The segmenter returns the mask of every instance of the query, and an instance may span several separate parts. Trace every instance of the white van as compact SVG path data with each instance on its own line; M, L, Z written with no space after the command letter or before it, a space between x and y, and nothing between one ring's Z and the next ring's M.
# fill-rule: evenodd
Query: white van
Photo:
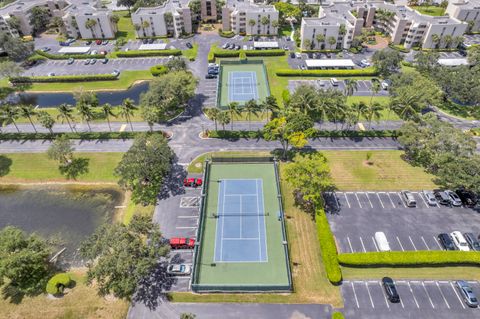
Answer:
M331 78L330 81L332 85L333 86L337 86L339 85L339 81L335 78Z
M391 251L388 241L384 233L385 232L376 232L375 235L375 240L379 251Z

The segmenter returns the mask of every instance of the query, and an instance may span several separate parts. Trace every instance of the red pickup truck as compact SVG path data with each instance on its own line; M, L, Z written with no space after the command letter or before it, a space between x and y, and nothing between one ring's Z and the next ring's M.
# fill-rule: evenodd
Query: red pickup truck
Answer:
M170 238L169 242L172 249L193 249L195 245L195 239L191 238L179 237L175 237L177 238Z

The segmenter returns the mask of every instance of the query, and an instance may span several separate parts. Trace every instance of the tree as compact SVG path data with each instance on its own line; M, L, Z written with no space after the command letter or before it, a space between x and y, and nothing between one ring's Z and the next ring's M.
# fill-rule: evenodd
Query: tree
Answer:
M352 96L358 89L358 83L356 80L352 79L348 79L346 80L345 81L345 95L348 96Z
M315 113L318 107L320 100L318 97L318 91L312 85L302 84L296 88L295 92L290 96L290 100L288 106L289 107L297 110L305 114L311 115Z
M130 15L130 11L131 7L135 5L138 0L117 0L117 6L122 6L127 7L129 13Z
M42 126L49 130L50 133L53 134L53 130L52 129L55 123L55 121L54 119L48 112L44 111L39 111L37 116L38 120Z
M256 21L253 19L249 19L248 21L248 25L249 25L251 30L251 34L253 34L253 28L256 24Z
M318 49L321 49L321 45L325 42L325 36L323 34L319 33L315 36L315 40L316 39L318 45Z
M266 26L270 24L270 19L266 16L262 16L260 20L260 22L263 26L263 34L266 34L265 30Z
M196 317L196 315L192 313L183 313L180 315L180 319L195 319Z
M48 9L44 7L40 6L34 6L30 11L30 24L33 28L34 33L36 33L45 29L49 23L50 19L50 15Z
M215 127L215 131L217 131L218 130L217 125L218 118L220 113L220 111L218 108L214 107L210 108L205 108L204 111L208 118L214 122Z
M369 129L371 128L371 124L372 120L378 121L381 117L381 111L383 110L383 106L379 103L378 102L374 102L369 105L368 106L366 113L369 124Z
M18 133L20 133L20 131L17 125L16 124L16 120L18 119L19 115L19 109L15 106L10 104L6 104L2 109L2 115L7 121L12 123L15 127Z
M140 112L142 117L144 121L146 121L149 126L150 132L153 132L153 126L156 122L158 120L159 116L156 109L151 107L145 107L141 106L140 108Z
M303 42L303 49L306 50L311 50L312 46L312 41L308 39L304 39Z
M247 113L247 117L249 124L249 131L251 128L251 116L253 115L257 115L259 110L259 106L255 100L253 99L252 99L248 101L244 104L243 111Z
M124 155L115 170L115 174L120 177L119 184L123 188L132 192L132 201L137 204L149 205L147 204L155 205L157 201L157 196L163 183L165 178L169 173L172 165L173 157L173 152L169 147L166 140L162 134L140 134L135 137L133 144L130 148Z
M65 25L64 22L61 17L53 17L49 23L48 26L48 28L56 28L60 33L64 33L65 29Z
M114 24L118 24L119 20L120 22L120 17L117 15L115 14L111 16L111 20Z
M65 135L62 135L57 137L48 149L47 154L48 158L59 162L59 166L62 167L68 166L72 162L74 149L73 144Z
M231 130L233 130L233 128L234 116L237 115L241 114L241 109L240 111L239 103L237 102L231 102L230 104L229 102L228 108L230 113L231 125Z
M273 95L267 96L264 102L262 102L261 107L261 108L267 112L267 120L268 120L272 119L269 117L269 112L271 112L272 116L272 118L277 116L276 115L280 109L280 108L275 97Z
M464 188L478 194L480 191L480 176L478 173L480 170L480 156L476 154L468 157L455 157L457 158L446 157L441 163L438 168L436 182L448 189L455 189Z
M32 117L36 115L36 112L33 106L31 105L22 105L18 107L18 112L21 117L26 118L28 119L35 132L37 132L36 128L33 122Z
M225 131L225 125L227 125L229 124L231 119L230 120L230 115L229 111L223 111L218 114L218 121L222 126L222 130Z
M20 61L24 60L28 57L33 53L33 43L24 42L19 38L13 37L9 34L0 32L0 48L4 50L11 59L15 61Z
M169 245L162 237L157 224L152 223L151 218L145 216L135 215L127 226L121 223L105 223L91 236L81 244L80 251L81 255L88 260L87 283L91 285L94 281L100 295L114 294L118 298L130 300L137 289L139 283L159 268L159 259L168 255ZM167 277L165 272L163 278Z
M146 35L145 29L149 28L150 24L147 20L143 20L141 24L142 29L143 33L144 38Z
M355 122L357 122L358 123L362 115L363 116L366 118L367 116L368 107L366 103L362 101L360 101L360 102L352 104L352 109L355 113Z
M372 93L370 101L370 104L372 104L374 95L378 94L379 93L381 89L381 85L379 81L372 81L372 85L370 89Z
M8 27L11 29L17 30L18 33L21 34L21 23L20 19L16 16L10 16L8 20L7 21Z
M189 1L188 5L190 9L194 16L200 16L201 12L201 1L199 0L192 0L194 1Z
M0 62L0 78L7 78L16 77L22 74L23 73L23 69L14 62L12 61L2 61L4 62Z
M172 72L181 71L186 71L187 69L187 65L185 59L171 59L164 64L167 69Z
M329 37L328 37L327 41L330 46L331 49L333 49L335 44L336 44L337 41L335 37L331 36Z
M285 172L286 180L293 186L295 198L301 197L300 203L309 213L314 214L317 207L321 206L323 201L322 193L327 191L331 191L335 188L330 173L329 166L327 160L323 154L318 152L312 152L314 153L300 154L296 154L293 160L293 162L286 165Z
M433 43L434 43L436 48L438 48L439 45L441 41L441 36L437 34L432 34L431 38L432 42Z
M2 289L5 292L11 289L15 291L10 295L25 294L32 295L43 291L51 270L48 262L48 258L51 252L45 240L34 234L30 235L26 235L22 230L12 226L7 226L0 231L0 285L4 286L6 278L8 285Z
M97 24L97 21L93 19L88 19L85 23L85 28L90 29L92 36L92 38L96 38L95 28Z
M267 123L264 128L264 138L267 140L277 140L281 143L283 158L286 159L288 149L290 145L298 148L302 148L308 143L307 138L313 126L313 121L307 115L296 112L290 114L286 117L278 117Z
M301 21L302 17L302 12L299 6L286 2L277 2L274 4L276 11L278 9L280 22L283 24L288 23L286 20L288 18L293 18L297 20L297 21Z
M113 108L110 103L106 103L101 106L101 110L103 115L106 119L109 127L109 130L112 131L111 126L110 120L110 116L115 117L117 116L113 113Z
M478 46L474 46L476 47L471 47L468 51L467 55L468 61L471 65L480 65L480 47Z
M440 55L438 52L432 51L427 52L419 51L414 57L415 65L418 71L424 74L432 74L433 71L439 66L438 61Z
M389 77L393 73L399 71L401 61L403 60L402 55L398 51L389 49L385 49L376 51L372 57L372 61L377 70L382 77Z
M131 129L133 132L133 126L130 117L133 116L135 110L139 109L133 104L135 102L131 99L127 98L128 99L124 99L122 104L120 107L119 115L125 118L128 124L129 123L131 127Z
M62 123L65 121L67 122L72 132L74 132L74 130L71 124L71 121L73 121L73 116L72 111L73 113L72 107L71 105L64 103L62 103L58 108L59 115L58 113L57 118L58 119L60 119Z
M443 37L443 42L445 43L445 47L448 48L452 45L453 41L453 37L451 35L447 34Z
M277 20L273 20L271 21L271 25L274 29L274 32L272 32L276 34L279 26L280 26L279 21Z

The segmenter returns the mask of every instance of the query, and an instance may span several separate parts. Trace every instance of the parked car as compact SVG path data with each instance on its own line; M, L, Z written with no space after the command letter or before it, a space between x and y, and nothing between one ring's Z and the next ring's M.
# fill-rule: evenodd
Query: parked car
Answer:
M299 52L295 52L295 56L297 59L301 59L302 58L302 54Z
M183 183L185 187L197 187L202 185L202 179L198 178L185 178Z
M90 63L90 59L86 59L84 62L84 65L89 65Z
M235 51L236 49L237 51L241 49L240 45L236 45L235 47Z
M71 44L75 42L77 40L73 38L68 38L66 42L66 43Z
M43 52L47 52L51 50L49 47L44 47L40 50Z
M74 59L73 58L69 58L67 62L68 65L70 65L74 63Z
M222 49L227 49L228 48L230 44L229 43L225 43L222 47Z
M295 57L295 52L290 52L290 58L294 59Z
M189 42L187 42L186 45L187 48L192 49L193 47L191 43Z
M381 84L382 89L384 90L388 90L389 86L389 83L386 81L382 81Z
M96 50L92 50L91 53L91 55L94 55L98 54L98 51Z
M438 235L438 238L440 242L444 249L445 250L457 250L457 249L451 237L446 233L442 233Z
M470 251L470 250L469 246L466 240L460 231L455 231L450 234L455 245L458 249L458 250L465 251Z
M109 60L108 58L104 58L102 61L102 64L107 64Z
M155 40L153 38L149 38L151 39L148 39L148 43L151 44L153 44Z
M303 65L300 65L301 70L306 70L307 69L305 65L301 64Z
M450 190L446 190L445 193L449 196L451 204L454 206L458 206L456 207L462 206L462 202L461 200L456 193Z
M48 72L48 76L52 77L56 75L54 72L50 72L49 74Z
M111 74L117 77L120 75L120 71L116 69L111 73Z
M217 75L215 74L208 73L205 75L205 79L213 79L217 78Z
M370 62L368 60L364 59L360 61L360 66L362 67L366 67L370 66Z
M468 207L473 207L477 204L478 200L478 199L475 193L472 192L464 189L460 189L456 190L456 193L464 205Z
M98 45L101 45L102 43L102 41L101 40L97 40L94 42Z
M307 57L310 59L314 58L313 57L313 53L307 53Z
M376 232L374 236L375 237L375 241L378 247L379 251L391 251L388 240L387 239L384 232Z
M289 48L288 46L284 46L283 48L286 52L287 50L288 52Z
M144 44L148 44L148 39L143 39L142 42Z
M428 205L432 206L436 206L437 205L437 201L433 192L432 191L424 190L422 192L428 204Z
M396 303L400 302L400 297L397 291L394 281L389 277L385 277L383 278L382 279L382 284L384 288L386 295L390 302L395 303Z
M92 43L92 41L88 40L85 42L85 45L91 45Z
M480 243L474 235L473 233L469 232L465 233L463 235L465 239L468 243L471 249L472 250L476 251L480 251Z
M402 194L402 198L404 201L407 207L416 207L416 201L413 195L410 191L402 191L401 194Z
M195 245L195 239L191 238L179 237L169 238L169 243L172 249L193 249Z
M95 59L91 59L90 64L92 65L96 64L97 60L94 58Z
M466 281L461 280L456 282L457 289L458 289L462 298L469 307L478 307L478 300L475 294L472 289Z
M451 205L450 198L443 190L438 190L438 189L433 191L436 199L439 204L444 205Z
M191 268L189 265L183 264L171 264L167 266L167 274L172 275L181 276L185 276L190 274L191 272Z
M335 78L331 78L330 81L332 85L333 86L337 86L339 85L339 81Z

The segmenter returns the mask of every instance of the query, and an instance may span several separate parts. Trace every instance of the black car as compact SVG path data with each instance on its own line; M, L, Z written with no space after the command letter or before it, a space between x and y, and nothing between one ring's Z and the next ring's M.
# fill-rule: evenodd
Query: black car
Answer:
M465 50L460 50L458 51L460 55L466 57L467 55L467 51Z
M475 193L472 192L464 189L459 189L455 191L458 196L464 205L468 207L473 207L477 204L478 200L478 199Z
M385 277L383 278L382 279L382 284L384 288L386 294L390 302L395 303L396 303L400 302L400 298L395 285L394 281L389 277Z
M143 44L147 44L148 43L148 39L143 39L142 42Z
M187 42L186 45L187 48L192 49L193 47L191 43L189 42Z
M445 233L443 233L438 235L438 238L441 244L445 250L457 250L457 249L452 239L449 234Z
M205 79L214 79L218 77L216 76L218 75L209 73L205 75Z
M468 243L471 249L475 251L480 251L480 244L478 240L475 237L473 233L468 232L463 234L465 239Z
M295 53L294 52L290 52L290 58L294 59L295 57Z
M307 53L308 58L311 59L313 58L313 53Z
M444 205L451 205L451 201L450 198L446 192L442 190L437 190L434 190L434 195L437 200L438 203Z
M149 44L153 44L154 43L154 39L152 38L151 37L148 41Z

